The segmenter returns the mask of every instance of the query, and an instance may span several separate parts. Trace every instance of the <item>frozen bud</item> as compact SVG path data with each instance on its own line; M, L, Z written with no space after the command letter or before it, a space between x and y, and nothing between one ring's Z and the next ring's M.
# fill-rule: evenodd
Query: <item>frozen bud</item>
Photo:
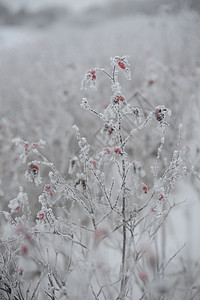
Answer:
M91 166L95 168L97 167L97 161L96 160L92 160L91 162Z
M87 89L88 85L90 89L91 88L92 90L96 90L96 69L92 69L88 71L85 75L82 81L81 88L82 89L88 90Z
M43 208L45 208L47 203L47 200L44 193L42 193L42 194L38 196L38 200L41 204Z
M33 182L34 182L36 186L37 186L42 183L42 179L40 175L40 170L38 165L37 162L32 162L28 164L28 168L26 172L25 171L25 176L28 181Z
M106 147L105 149L104 147L104 152L109 155L111 152L110 148Z
M90 108L90 106L86 98L83 98L81 102L81 107L85 109L85 110L89 110Z
M52 198L53 194L53 190L51 185L47 184L46 186L45 184L44 191L47 196L51 196Z
M169 110L164 106L157 106L154 113L155 117L157 121L162 122L164 120L166 112L170 117L171 115L171 111Z
M156 120L160 122L163 121L164 117L164 113L162 112L161 108L157 108L155 112L155 116Z
M107 124L105 124L104 128L103 132L104 130L104 133L109 135L109 136L114 132L114 128L111 126Z
M75 182L75 187L80 184L85 191L86 188L86 177L83 173L81 174L77 173L77 178Z
M67 172L71 175L72 175L76 167L78 160L78 159L76 156L74 157L70 160L69 171Z
M20 276L23 275L24 270L22 269L24 268L20 268L19 270L19 274Z
M120 94L116 93L112 96L112 102L115 104L119 103L120 101L123 102L125 101L125 97Z
M27 194L23 192L23 188L21 187L19 187L19 192L16 198L13 199L9 201L8 207L11 209L11 213L13 213L19 211L24 205L28 200L28 198Z

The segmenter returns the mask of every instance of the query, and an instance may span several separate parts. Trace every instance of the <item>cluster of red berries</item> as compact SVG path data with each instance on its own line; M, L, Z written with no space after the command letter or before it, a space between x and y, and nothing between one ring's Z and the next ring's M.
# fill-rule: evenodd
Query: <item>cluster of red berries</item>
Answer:
M125 99L125 97L121 95L115 95L113 98L113 102L115 103L119 103L119 101L123 102Z
M88 74L87 72L88 77L92 79L93 81L96 80L95 70L91 69L93 70L88 71Z
M47 192L52 198L53 194L52 187L49 185L45 185L44 191Z
M115 148L114 151L115 153L123 155L122 154L122 153L120 149L119 148Z

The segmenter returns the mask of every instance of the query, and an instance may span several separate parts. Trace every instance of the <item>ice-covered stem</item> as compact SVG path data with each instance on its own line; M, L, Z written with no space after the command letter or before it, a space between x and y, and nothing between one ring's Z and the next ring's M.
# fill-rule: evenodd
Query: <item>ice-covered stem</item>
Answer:
M125 161L126 160L122 159L122 181L123 179L122 186L122 192L123 190L122 199L122 209L123 227L123 234L122 251L122 259L121 276L122 276L121 283L121 292L124 293L126 282L126 273L125 275L126 268L125 264L126 260L126 242L127 238L126 227L126 204L125 187L125 175L126 171L125 166Z
M126 261L126 245L127 241L126 222L126 195L125 191L126 187L126 168L125 159L126 158L122 157L122 220L123 224L122 228L123 232L122 249L122 253L121 270L121 287L120 294L121 299L123 299L125 294L126 278L126 265L125 267ZM124 145L122 133L122 118L120 112L118 108L118 121L119 137L121 149L122 153L124 153Z
M127 173L126 166L126 157L125 148L127 140L123 139L122 125L122 121L124 116L121 109L120 102L122 102L126 99L121 95L121 87L118 81L118 70L125 71L125 75L129 81L131 78L131 73L130 73L128 60L126 56L119 57L118 55L111 59L111 63L112 69L111 74L102 68L94 68L88 71L85 75L82 82L82 88L87 89L88 85L92 90L96 89L96 75L98 71L104 74L111 80L113 94L114 104L116 106L111 108L116 112L117 122L115 125L111 123L109 119L104 115L95 111L95 110L91 108L86 98L82 100L81 106L85 109L91 112L96 115L101 119L107 123L105 124L111 125L112 129L117 133L117 146L114 150L114 153L120 157L120 161L121 167L116 160L115 162L117 163L119 174L121 178L122 182L120 190L122 205L121 209L122 225L122 248L121 267L120 272L121 282L120 295L120 299L124 299L126 292L126 285L127 281L126 270L126 247L127 243L126 208L126 177ZM83 149L82 154L85 153L85 159L87 159L88 152L84 150L80 142L80 137L78 137L79 146ZM119 196L118 195L116 202L117 204ZM111 207L112 210L112 204Z

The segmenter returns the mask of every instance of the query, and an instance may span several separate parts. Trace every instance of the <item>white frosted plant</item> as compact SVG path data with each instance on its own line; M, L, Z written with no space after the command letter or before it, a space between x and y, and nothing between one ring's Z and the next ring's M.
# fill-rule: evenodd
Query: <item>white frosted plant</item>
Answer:
M176 291L185 288L180 281L185 279L181 263L178 268L173 269L173 278L168 282L168 266L178 258L184 246L169 255L166 245L167 236L166 224L169 214L178 204L173 194L173 188L177 181L183 178L190 170L184 163L181 147L181 133L177 142L177 149L172 150L171 159L167 162L161 154L167 142L166 134L170 112L164 105L153 107L147 111L137 103L133 105L122 90L119 80L119 74L130 80L131 74L127 56L115 56L111 61L111 68L110 72L103 68L93 68L85 74L82 83L82 89L97 90L97 78L104 75L111 83L110 104L101 112L97 111L84 96L80 106L102 121L102 127L99 131L98 142L90 145L87 139L81 136L81 129L74 125L79 151L73 155L69 163L69 172L62 175L39 149L45 142L30 143L18 138L13 141L21 150L20 156L25 164L28 159L28 166L24 177L41 191L35 200L37 204L37 212L33 214L29 207L28 198L21 188L17 197L10 201L8 206L9 212L2 212L13 231L10 239L2 241L4 249L9 248L8 254L14 253L17 288L10 288L17 293L16 299L74 299L114 299L118 300L133 299L176 299ZM142 154L133 160L126 149L139 143L144 130L149 129L158 135L159 143L153 166L143 159ZM32 286L26 281L26 273L33 278ZM19 238L16 246L13 242L13 233ZM2 295L8 295L8 300L12 291L9 290ZM29 271L25 268L27 262L31 263ZM23 204L23 212L18 208ZM33 161L32 156L36 157Z

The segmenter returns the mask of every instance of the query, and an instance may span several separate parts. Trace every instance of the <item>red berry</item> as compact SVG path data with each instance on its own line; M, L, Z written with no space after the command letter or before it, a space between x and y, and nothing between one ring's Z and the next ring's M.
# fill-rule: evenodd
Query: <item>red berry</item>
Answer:
M45 191L49 192L48 191L52 188L51 187L50 185L46 185L45 187Z
M35 164L31 164L29 168L32 169L34 169L39 170L39 166Z
M120 96L116 95L113 100L114 103L118 103L119 101L119 97Z
M20 206L17 206L15 209L16 211L20 209Z
M19 270L19 275L23 275L23 271L24 271L21 267Z
M44 213L39 213L39 216L38 216L40 220L44 219Z
M159 198L160 201L165 197L161 194Z
M119 148L115 148L114 151L115 153L120 154L121 154L121 150Z
M28 152L29 150L29 143L24 143L25 148L25 152Z
M96 167L97 163L96 161L92 161L93 166Z
M121 69L126 69L126 67L124 63L125 62L119 61L118 64Z
M94 71L93 69L88 72L91 73L93 76L95 73L95 69Z
M146 194L147 192L147 186L145 184L143 187L143 190Z

